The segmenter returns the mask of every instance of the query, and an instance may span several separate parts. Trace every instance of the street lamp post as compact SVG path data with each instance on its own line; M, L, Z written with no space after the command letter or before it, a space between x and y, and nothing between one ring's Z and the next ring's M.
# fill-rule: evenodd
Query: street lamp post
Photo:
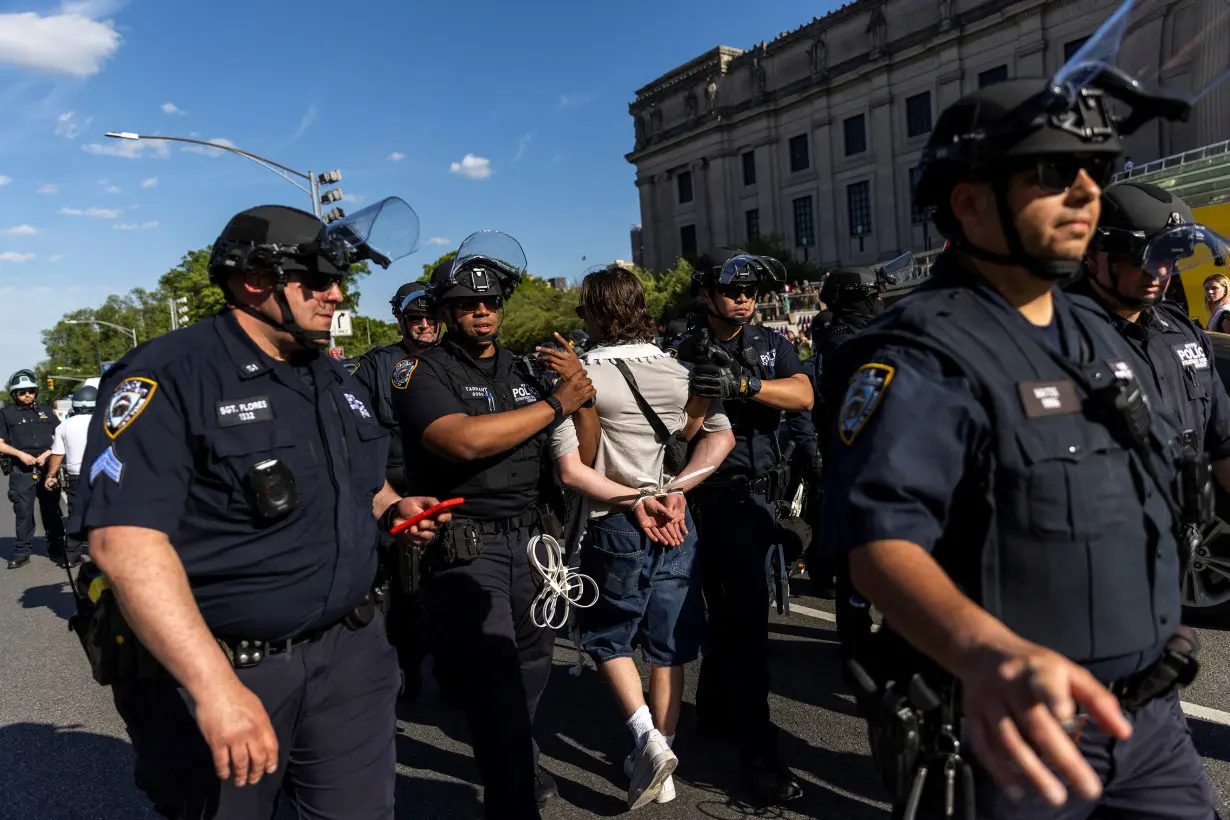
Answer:
M323 187L341 182L341 171L335 170L316 175L310 169L306 172L299 171L255 154L233 147L190 138L155 135L143 135L132 132L106 132L105 137L129 140L157 140L190 143L239 155L263 167L289 182L311 197L313 212L318 218L330 223L346 215L340 207L334 207L326 214L322 214L322 206L338 201L344 196L339 187L322 194ZM306 181L309 187L304 187L296 178Z
M61 320L65 324L84 324L93 325L97 331L99 325L103 325L131 334L133 349L138 345L136 330L102 320L91 319L93 320ZM101 355L101 348L95 347L96 354L100 375L103 375L103 369Z

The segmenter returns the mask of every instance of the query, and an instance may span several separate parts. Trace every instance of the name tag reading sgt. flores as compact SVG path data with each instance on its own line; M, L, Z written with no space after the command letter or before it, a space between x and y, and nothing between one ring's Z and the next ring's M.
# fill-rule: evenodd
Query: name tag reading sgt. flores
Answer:
M1026 382L1018 383L1018 388L1026 415L1029 418L1051 415L1074 413L1080 411L1080 404L1076 395L1073 382L1067 380L1042 382Z
M269 421L273 419L272 409L267 396L260 396L243 399L218 402L216 406L216 414L219 425L223 427L229 427L262 421Z

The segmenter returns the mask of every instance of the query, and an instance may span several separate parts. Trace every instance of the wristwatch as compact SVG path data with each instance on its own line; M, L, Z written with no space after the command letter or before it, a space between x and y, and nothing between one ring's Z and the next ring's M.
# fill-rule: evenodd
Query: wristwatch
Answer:
M554 422L558 423L562 421L564 417L563 407L561 402L556 396L552 395L546 398L545 401L553 410L555 414Z
M761 381L758 377L752 376L746 377L746 384L745 395L749 397L755 396L760 392L762 385Z

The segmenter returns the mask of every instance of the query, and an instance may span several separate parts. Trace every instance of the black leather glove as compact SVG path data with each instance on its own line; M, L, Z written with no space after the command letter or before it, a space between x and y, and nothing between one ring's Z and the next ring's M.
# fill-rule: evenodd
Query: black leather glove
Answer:
M690 387L691 394L707 398L728 400L749 398L759 392L759 380L745 375L740 367L729 354L719 348L714 347L709 350L708 362L696 366L691 376Z

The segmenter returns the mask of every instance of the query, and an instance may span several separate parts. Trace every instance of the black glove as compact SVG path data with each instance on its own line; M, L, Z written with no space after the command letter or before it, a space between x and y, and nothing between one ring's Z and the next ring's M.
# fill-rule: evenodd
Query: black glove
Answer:
M759 392L759 380L745 375L740 367L729 354L719 348L714 347L709 350L708 362L696 366L691 376L690 392L695 395L711 399L715 398L725 400L750 398Z

